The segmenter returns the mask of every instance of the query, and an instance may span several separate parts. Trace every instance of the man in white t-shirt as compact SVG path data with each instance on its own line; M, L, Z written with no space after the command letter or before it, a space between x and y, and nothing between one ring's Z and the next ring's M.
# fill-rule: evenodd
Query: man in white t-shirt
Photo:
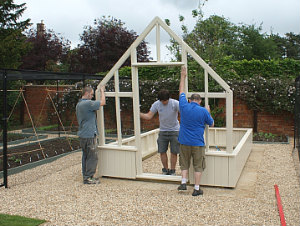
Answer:
M158 100L152 104L149 112L145 114L141 112L140 117L143 119L148 120L152 119L154 115L158 112L159 116L160 126L160 130L159 135L157 140L158 146L158 153L160 153L161 161L163 166L162 173L166 175L175 175L175 169L177 160L177 156L180 152L178 139L179 127L178 115L179 109L179 103L177 100L170 98L169 91L167 90L161 90L158 94ZM170 143L171 155L171 169L168 168L168 160L167 151Z

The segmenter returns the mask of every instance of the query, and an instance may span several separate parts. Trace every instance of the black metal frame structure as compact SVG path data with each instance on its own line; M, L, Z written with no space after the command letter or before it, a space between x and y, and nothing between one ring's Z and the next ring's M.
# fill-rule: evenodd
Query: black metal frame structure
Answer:
M298 155L300 160L300 76L298 76L295 81L296 94L295 101L295 110L294 115L295 119L294 132L294 148L298 148Z
M28 70L4 69L0 69L0 72L2 75L3 88L2 86L3 94L3 117L2 119L3 129L3 183L0 183L0 187L4 186L6 188L8 187L8 183L7 156L7 119L8 121L7 114L7 81L20 80L31 81L40 80L38 81L45 80L53 80L57 81L57 87L60 80L68 80L83 81L84 85L85 80L89 79L94 80L102 80L104 76L78 73L61 73L47 72Z

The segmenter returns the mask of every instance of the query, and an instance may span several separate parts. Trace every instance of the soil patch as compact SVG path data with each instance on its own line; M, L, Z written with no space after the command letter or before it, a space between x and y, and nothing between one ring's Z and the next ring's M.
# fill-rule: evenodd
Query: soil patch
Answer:
M79 149L79 139L69 139L69 143L66 138L57 138L59 139L54 139L46 141L41 142L41 149L38 143L17 146L9 148L7 152L8 156L8 169L20 166L43 159L69 152ZM1 149L0 154L0 171L4 170L3 169L3 153Z
M260 133L254 133L253 136L253 141L271 142L275 142L286 143L288 142L288 137L285 135L278 135L270 133L264 133L258 132Z

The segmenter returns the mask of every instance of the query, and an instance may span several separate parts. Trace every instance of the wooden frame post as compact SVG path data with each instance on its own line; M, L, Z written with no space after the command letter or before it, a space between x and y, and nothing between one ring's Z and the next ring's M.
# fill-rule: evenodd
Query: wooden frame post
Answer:
M205 107L207 108L209 106L208 99L208 91L209 93L208 86L208 74L207 70L204 70L205 86ZM207 152L209 149L209 127L210 126L206 125L205 130L205 144L206 146L205 151Z
M141 137L140 116L139 95L139 91L138 72L138 68L133 66L131 67L132 81L133 102L134 123L135 145L137 149L136 156L136 167L137 175L142 174L142 163L141 142ZM137 63L137 55L135 47L131 52L131 63Z
M231 153L233 152L233 144L232 137L233 131L233 92L230 90L226 92L226 152Z
M160 26L157 22L156 25L156 48L157 58L157 62L161 62L161 55L160 40Z
M120 93L119 86L119 74L117 70L114 74L115 90L115 100L116 114L117 132L117 140L118 146L121 146L122 144L122 138L121 121L120 104L120 100L119 91Z

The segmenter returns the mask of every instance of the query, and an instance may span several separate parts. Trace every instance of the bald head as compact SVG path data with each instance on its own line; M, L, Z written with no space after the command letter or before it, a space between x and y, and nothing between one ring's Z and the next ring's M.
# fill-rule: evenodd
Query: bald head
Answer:
M193 101L197 101L197 102L201 101L201 96L198 94L192 94L190 100Z

